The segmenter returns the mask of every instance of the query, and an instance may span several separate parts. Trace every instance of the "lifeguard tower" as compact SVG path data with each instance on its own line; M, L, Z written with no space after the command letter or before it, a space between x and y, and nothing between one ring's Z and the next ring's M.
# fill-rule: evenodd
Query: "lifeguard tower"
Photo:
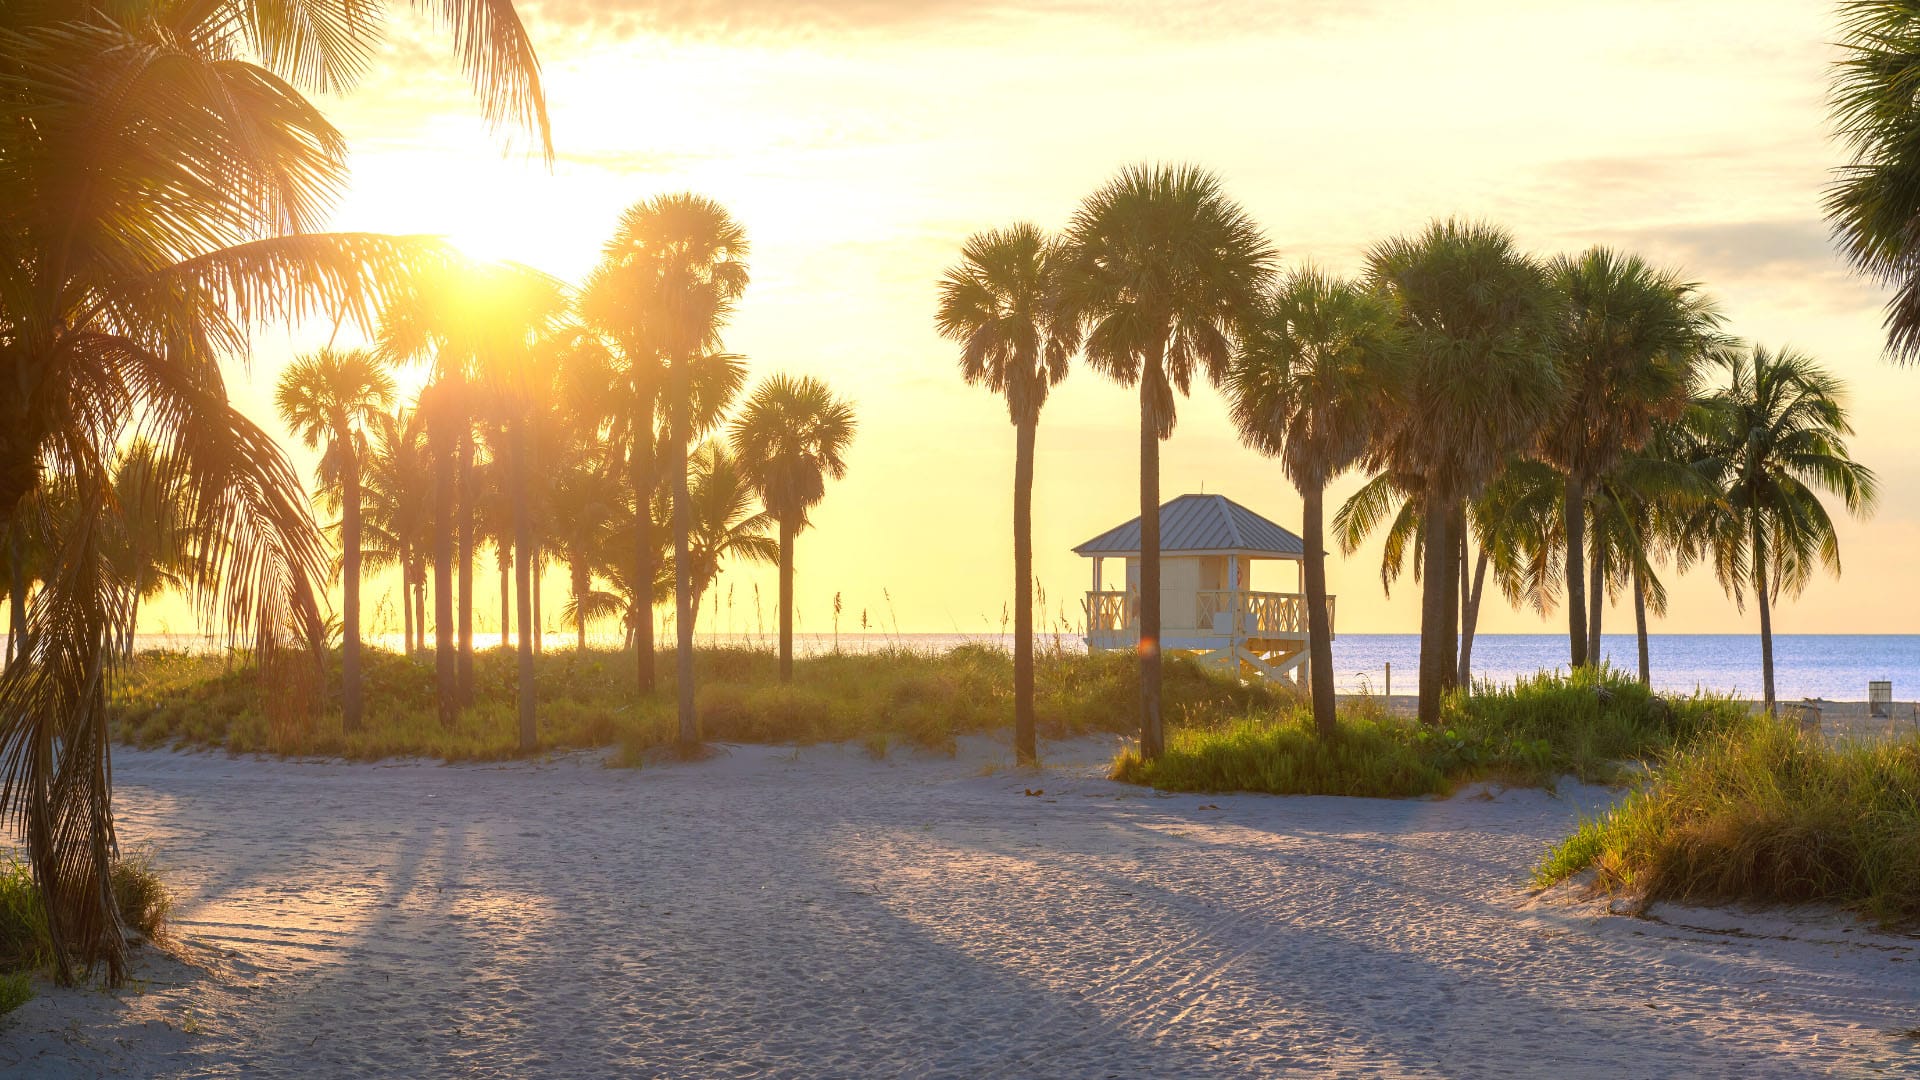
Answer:
M1162 651L1187 653L1236 671L1244 678L1305 681L1308 635L1307 611L1303 591L1303 540L1291 531L1222 496L1191 494L1177 497L1160 507ZM1135 650L1139 639L1140 519L1136 517L1072 549L1092 561L1092 589L1086 597L1088 650ZM1252 588L1255 563L1293 563L1293 592L1257 591ZM1107 559L1125 560L1124 588L1109 588L1103 573ZM1330 629L1333 603L1329 597Z

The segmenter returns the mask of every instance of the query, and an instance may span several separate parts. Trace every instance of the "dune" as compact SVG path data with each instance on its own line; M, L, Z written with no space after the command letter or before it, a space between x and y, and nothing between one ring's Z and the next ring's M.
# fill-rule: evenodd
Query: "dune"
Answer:
M0 1029L0 1074L28 1076L1272 1076L1790 1076L1920 1070L1920 942L1829 914L1654 911L1651 920L1611 914L1605 903L1526 892L1526 872L1548 842L1616 796L1605 789L1478 790L1444 801L1154 794L1103 779L1110 740L1049 745L1045 772L1009 772L1003 745L964 739L957 756L872 759L855 747L729 747L708 762L614 771L589 754L498 766L356 765L124 750L115 755L123 842L151 844L180 897L168 952L146 951L139 984L115 995L46 989Z

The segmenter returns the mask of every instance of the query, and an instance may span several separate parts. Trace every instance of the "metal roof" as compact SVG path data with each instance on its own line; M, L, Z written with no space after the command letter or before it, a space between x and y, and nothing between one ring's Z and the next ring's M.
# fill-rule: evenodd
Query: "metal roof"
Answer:
M1304 546L1300 536L1221 495L1184 494L1160 507L1161 553L1244 553L1263 557L1297 559L1303 556ZM1137 555L1140 548L1140 520L1139 516L1072 549L1081 556Z

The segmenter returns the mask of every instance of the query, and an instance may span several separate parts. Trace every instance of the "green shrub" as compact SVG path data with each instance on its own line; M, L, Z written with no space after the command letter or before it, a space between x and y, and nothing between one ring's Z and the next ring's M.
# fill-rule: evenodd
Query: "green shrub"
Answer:
M1286 794L1337 794L1394 797L1443 793L1475 779L1548 787L1567 774L1589 782L1615 782L1629 773L1628 763L1655 760L1702 733L1721 730L1744 720L1745 707L1729 699L1701 695L1683 699L1661 699L1626 677L1604 669L1519 679L1511 688L1483 683L1474 694L1452 693L1443 702L1440 726L1426 727L1407 717L1391 715L1370 699L1356 699L1341 708L1334 738L1318 739L1305 704L1290 704L1278 712L1245 716L1226 724L1170 726L1165 755L1150 764L1130 749L1114 761L1114 778L1171 790L1217 791L1238 790Z
M1675 754L1637 790L1599 819L1587 822L1548 853L1536 872L1536 883L1545 886L1592 869L1595 889L1630 894L1642 902L1833 902L1894 923L1920 923L1920 738L1876 743L1829 743L1781 720L1757 717L1702 739Z
M9 1013L32 999L34 992L30 976L25 970L0 974L0 1016Z

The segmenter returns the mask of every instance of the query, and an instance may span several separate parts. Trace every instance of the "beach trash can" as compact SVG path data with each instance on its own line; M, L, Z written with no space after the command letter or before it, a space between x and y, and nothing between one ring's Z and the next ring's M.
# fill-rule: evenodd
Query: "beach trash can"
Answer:
M1873 718L1887 718L1891 716L1892 696L1892 684L1890 680L1883 681L1870 681L1868 687L1868 697L1869 715Z

